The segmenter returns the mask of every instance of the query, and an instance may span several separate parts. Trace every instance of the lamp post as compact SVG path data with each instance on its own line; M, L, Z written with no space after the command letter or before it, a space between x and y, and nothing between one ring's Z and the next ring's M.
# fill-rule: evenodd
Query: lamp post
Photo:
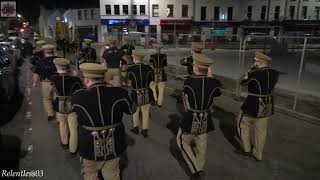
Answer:
M297 20L299 20L299 16L300 6L301 0L298 1L297 14L296 18L297 16Z
M270 31L268 31L269 26L268 22L269 23L270 9L271 0L268 0L267 15L266 23L265 27L265 31L267 34L267 31L270 36ZM266 43L264 40L264 53L266 53Z

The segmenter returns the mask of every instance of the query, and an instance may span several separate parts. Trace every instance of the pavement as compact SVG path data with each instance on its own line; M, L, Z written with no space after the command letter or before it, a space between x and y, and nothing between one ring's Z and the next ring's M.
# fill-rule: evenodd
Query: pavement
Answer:
M318 159L320 151L320 123L311 123L302 118L298 118L292 114L286 114L278 110L274 116L269 120L267 141L264 154L264 160L258 163L248 158L242 157L233 152L239 145L239 140L236 131L235 120L242 102L229 95L224 94L215 100L214 117L213 121L216 127L214 132L209 133L207 155L207 161L204 169L207 175L206 179L237 180L257 179L266 180L299 180L304 179L309 180L320 179L320 163ZM14 119L1 128L2 133L18 136L23 142L23 150L29 151L20 161L20 170L40 170L44 171L44 176L36 179L55 180L80 180L80 167L79 156L71 157L68 152L63 151L60 146L57 121L47 123L42 104L42 97L39 89L31 89L29 64L25 63L23 66L21 86L25 93L24 103ZM135 135L128 131L128 135L135 141L128 149L129 165L123 172L123 179L130 180L188 180L189 178L185 169L185 164L178 155L175 143L175 135L177 128L178 117L176 107L176 100L168 95L176 88L182 86L182 81L171 77L167 83L164 104L163 108L151 107L150 137L146 139L140 136ZM127 130L132 127L131 116L124 116L124 122Z

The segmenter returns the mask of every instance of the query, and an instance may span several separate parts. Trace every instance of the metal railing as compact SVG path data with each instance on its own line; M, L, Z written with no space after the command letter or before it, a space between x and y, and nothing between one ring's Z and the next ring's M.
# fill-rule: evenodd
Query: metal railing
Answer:
M279 71L281 75L275 91L275 105L282 110L286 110L291 113L296 113L300 115L320 122L320 111L318 108L320 104L320 83L317 82L320 77L320 38L314 37L254 36L247 36L243 37L235 36L218 36L199 34L148 34L142 33L139 35L133 35L129 34L132 44L139 48L143 48L150 52L153 42L159 42L165 46L162 51L167 54L169 64L175 67L172 74L178 77L182 77L186 72L179 62L182 58L185 58L190 55L190 50L191 42L199 42L203 44L206 49L202 52L214 60L213 73L220 79L224 85L224 92L240 97L244 94L245 90L240 86L239 77L251 66L255 51L263 51L273 59L271 67ZM118 36L119 43L123 37Z

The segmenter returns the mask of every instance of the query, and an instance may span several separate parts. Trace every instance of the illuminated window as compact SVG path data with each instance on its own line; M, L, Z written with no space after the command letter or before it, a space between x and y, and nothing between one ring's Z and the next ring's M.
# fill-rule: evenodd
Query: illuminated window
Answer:
M167 7L167 17L173 17L173 11L174 5L170 4L168 4Z

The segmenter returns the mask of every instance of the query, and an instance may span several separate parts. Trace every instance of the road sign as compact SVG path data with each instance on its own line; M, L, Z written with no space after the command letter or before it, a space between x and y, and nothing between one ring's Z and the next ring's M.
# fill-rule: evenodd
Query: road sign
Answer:
M210 28L210 33L213 35L224 35L225 33L225 28Z
M16 2L14 1L1 1L1 17L16 17Z

